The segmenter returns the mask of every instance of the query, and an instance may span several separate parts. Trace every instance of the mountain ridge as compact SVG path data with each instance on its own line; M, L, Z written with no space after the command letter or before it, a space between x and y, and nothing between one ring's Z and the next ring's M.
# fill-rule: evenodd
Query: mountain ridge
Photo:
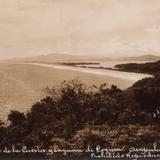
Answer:
M7 59L7 61L13 61L34 62L72 62L76 61L80 62L87 61L110 61L114 60L127 61L155 61L160 60L160 56L148 54L139 56L123 57L112 58L110 57L98 57L82 56L78 55L64 54L50 53L52 54L42 55L44 54L37 56L28 57L20 58L15 58Z
M123 57L122 60L127 60L130 61L128 60L142 61L155 61L160 60L160 56L150 54L146 54L146 55L137 56L127 57Z

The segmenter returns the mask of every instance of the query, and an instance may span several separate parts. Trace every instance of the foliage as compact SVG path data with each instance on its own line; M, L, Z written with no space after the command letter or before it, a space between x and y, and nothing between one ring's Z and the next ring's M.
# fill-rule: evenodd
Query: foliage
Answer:
M143 80L139 81L133 85L132 89L134 93L136 100L143 108L144 109L152 112L158 108L160 107L160 76L157 76L153 78L147 78Z
M154 74L152 75L156 75L158 74L159 76L160 70L160 61L156 61L158 62L152 62L140 64L135 63L121 64L115 66L115 67L120 69L120 70L132 72L145 73Z
M139 146L143 144L146 146L150 146L155 139L159 144L159 121L155 121L151 116L151 113L147 109L153 110L149 107L152 107L159 103L160 96L159 85L159 77L141 80L130 88L124 91L120 90L115 85L108 88L106 84L103 84L98 87L94 86L92 88L88 88L81 82L77 80L73 80L68 82L64 81L59 87L46 88L46 92L47 96L39 102L35 103L26 114L17 111L13 111L8 115L8 119L10 122L9 126L0 125L0 135L1 139L0 143L0 147L15 145L16 147L25 146L32 148L38 145L41 145L46 148L51 148L57 144L63 147L72 148L82 148L88 145L94 147L98 144L107 147L118 147L122 145L134 145Z

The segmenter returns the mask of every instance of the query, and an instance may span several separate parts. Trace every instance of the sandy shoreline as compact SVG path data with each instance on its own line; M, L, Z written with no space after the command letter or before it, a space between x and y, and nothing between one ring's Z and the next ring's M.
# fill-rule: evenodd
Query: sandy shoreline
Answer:
M117 78L125 80L127 80L135 82L144 78L150 77L152 76L148 74L134 73L121 71L104 69L99 69L85 68L72 66L62 65L47 64L37 63L30 63L28 64L35 65L45 67L58 69L74 71L80 72L84 73L95 74L99 76L99 75L108 76L113 78Z

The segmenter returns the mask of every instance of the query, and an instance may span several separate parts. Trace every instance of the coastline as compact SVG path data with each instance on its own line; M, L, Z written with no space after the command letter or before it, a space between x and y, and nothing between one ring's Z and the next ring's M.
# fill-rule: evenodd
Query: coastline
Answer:
M64 70L69 70L85 73L93 74L98 75L107 76L115 78L127 80L135 82L144 78L153 77L152 75L143 73L130 72L126 71L122 71L118 69L107 68L103 67L83 67L75 65L67 65L67 63L61 64L55 64L39 63L33 63L27 62L29 63L22 63L23 64L27 64L39 66L44 67L59 69ZM21 64L21 62L19 63Z
M141 74L107 70L108 69L87 69L82 67L78 67L62 65L34 63L12 62L4 62L0 64L0 72L1 78L0 83L4 85L0 87L0 96L1 99L0 104L2 107L2 114L0 114L0 117L5 117L9 112L11 110L15 109L21 111L27 111L31 105L35 102L39 100L44 96L43 89L47 87L47 86L52 87L58 85L65 80L78 79L90 86L94 85L98 86L103 83L107 83L108 88L112 85L114 85L123 90L128 88L134 84L137 81L146 77L150 77L150 75ZM135 75L137 76L135 79Z

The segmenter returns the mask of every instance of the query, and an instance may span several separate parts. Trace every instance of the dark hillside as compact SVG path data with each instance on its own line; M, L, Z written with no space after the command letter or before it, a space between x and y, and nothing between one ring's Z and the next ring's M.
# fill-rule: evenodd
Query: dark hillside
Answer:
M122 71L132 72L141 73L146 73L154 75L160 74L160 61L156 61L158 62L153 62L141 64L134 63L122 64L116 65L115 67Z

